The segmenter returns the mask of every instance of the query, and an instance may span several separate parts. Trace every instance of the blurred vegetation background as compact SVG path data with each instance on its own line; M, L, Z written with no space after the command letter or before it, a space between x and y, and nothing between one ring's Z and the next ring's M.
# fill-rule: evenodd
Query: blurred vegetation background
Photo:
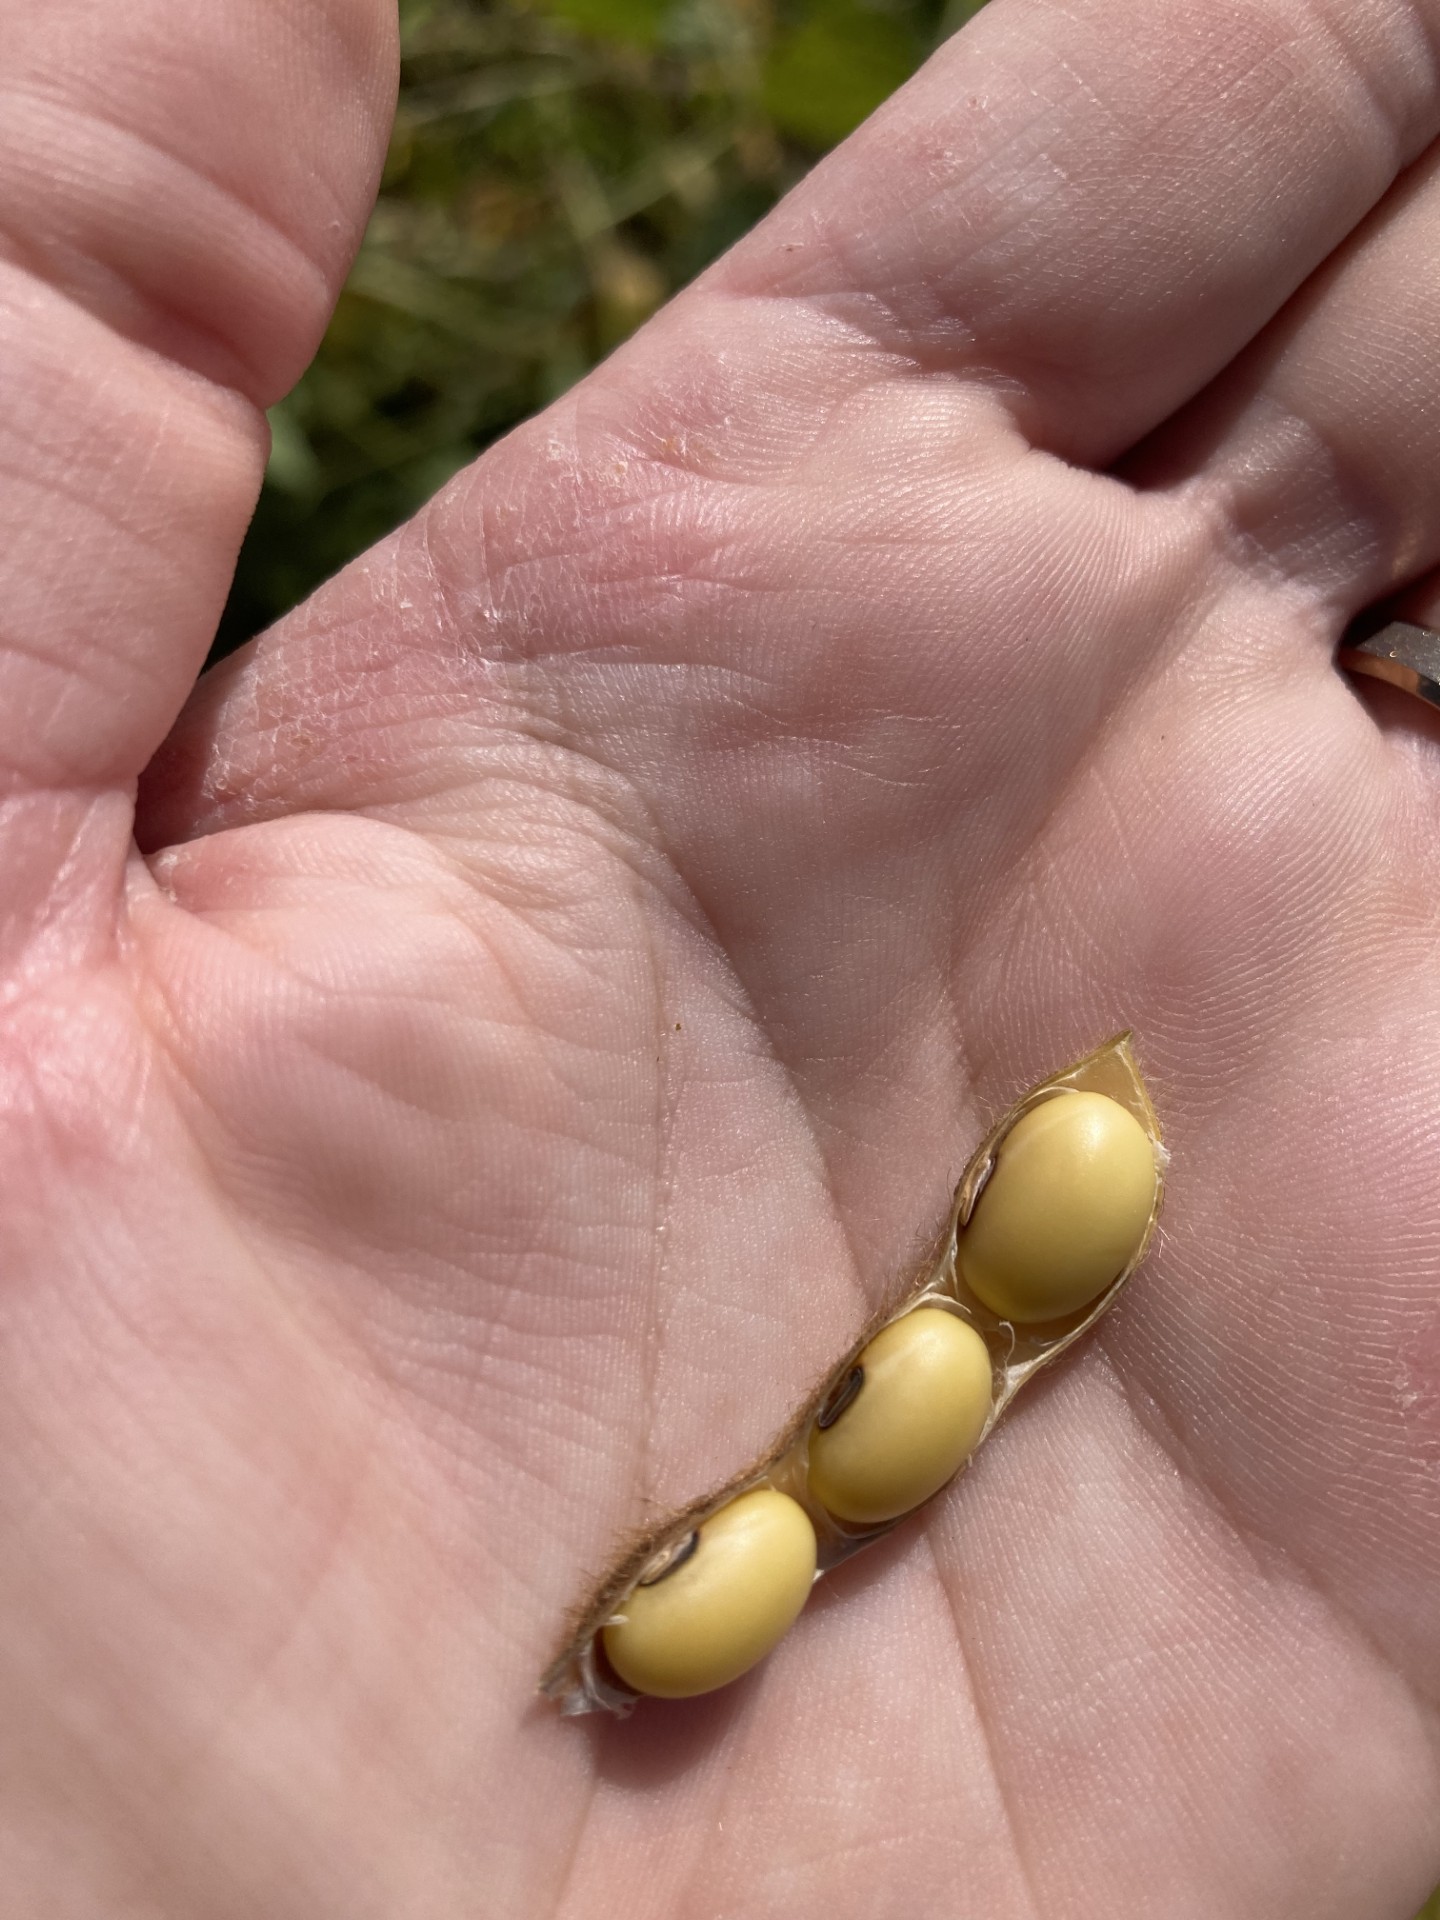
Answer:
M273 453L217 643L217 655L246 640L412 512L490 442L564 390L753 223L829 148L857 126L982 0L401 0L402 96L379 200L362 249L316 361L293 394L272 411ZM1418 1920L1440 1920L1439 1891Z
M409 514L488 443L561 392L761 216L818 157L853 128L979 7L980 0L401 0L403 67L399 110L379 201L361 252L318 357L296 391L271 413L274 452L222 625L217 653L244 641Z

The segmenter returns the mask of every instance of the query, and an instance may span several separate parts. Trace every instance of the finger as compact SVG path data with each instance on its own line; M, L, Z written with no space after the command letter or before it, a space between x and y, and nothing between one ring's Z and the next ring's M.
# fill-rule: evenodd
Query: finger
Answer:
M718 277L726 291L817 305L886 348L934 368L987 377L1008 391L1023 428L1036 442L1087 464L1106 464L1222 368L1339 242L1436 131L1440 7L1408 0L1188 0L1158 8L1146 0L996 0L731 258Z
M1440 152L1437 148L1409 173L1334 261L1215 387L1138 451L1130 472L1151 484L1193 488L1232 529L1234 551L1251 564L1260 556L1334 605L1336 624L1358 606L1387 593L1440 558L1440 318L1433 299L1433 263L1440 245Z
M93 805L96 793L127 790L174 718L209 643L258 485L266 440L260 410L291 384L313 349L365 217L387 126L393 21L387 0L272 0L246 7L167 0L31 0L9 12L0 106L0 794L0 833L24 836L34 904L44 894L46 865L86 863L73 843L102 821L106 868L129 832L124 809Z

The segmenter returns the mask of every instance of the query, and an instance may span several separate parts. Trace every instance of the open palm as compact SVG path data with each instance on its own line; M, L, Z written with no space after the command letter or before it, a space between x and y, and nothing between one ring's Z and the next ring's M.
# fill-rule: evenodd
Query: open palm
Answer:
M1364 704L1330 664L1346 616L1440 558L1439 11L1433 0L999 0L760 230L598 373L189 698L262 470L263 418L316 342L373 190L394 62L386 0L8 0L2 111L0 1082L0 1722L6 1914L297 1920L744 1920L933 1915L1405 1920L1440 1863L1440 759L1398 705ZM1024 1400L970 1473L924 1517L831 1579L771 1661L725 1694L612 1722L563 1723L533 1692L565 1617L622 1535L742 1467L928 1241L983 1127L1021 1088L1130 1024L1175 1156L1162 1244L1102 1332Z

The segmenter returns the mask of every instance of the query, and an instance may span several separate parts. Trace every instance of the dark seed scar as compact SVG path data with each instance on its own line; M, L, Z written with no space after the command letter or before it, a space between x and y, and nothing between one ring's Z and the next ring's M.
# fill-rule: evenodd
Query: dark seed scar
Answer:
M855 1400L864 1384L864 1368L857 1364L836 1386L827 1397L816 1418L816 1426L822 1431L828 1430Z

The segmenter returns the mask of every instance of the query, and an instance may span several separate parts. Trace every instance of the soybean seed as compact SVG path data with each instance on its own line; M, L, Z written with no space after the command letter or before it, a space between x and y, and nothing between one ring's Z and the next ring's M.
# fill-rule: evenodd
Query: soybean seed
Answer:
M989 1414L992 1396L992 1365L983 1339L969 1323L941 1307L919 1307L884 1328L864 1349L844 1384L862 1376L838 1415L827 1422L823 1406L809 1439L809 1486L816 1499L839 1521L875 1525L898 1517L923 1503L953 1477L978 1442Z
M692 1544L626 1597L619 1615L602 1629L604 1652L620 1679L641 1694L681 1699L710 1691L738 1677L769 1653L803 1608L816 1572L817 1543L809 1517L796 1501L772 1488L760 1487L738 1496L699 1525Z
M1123 1106L1103 1094L1076 1091L1058 1094L1026 1112L1000 1143L992 1172L959 1243L959 1270L972 1293L1001 1318L1020 1323L1044 1322L1072 1314L1100 1296L1132 1262L1142 1245L1154 1207L1158 1177L1154 1151L1145 1130Z

